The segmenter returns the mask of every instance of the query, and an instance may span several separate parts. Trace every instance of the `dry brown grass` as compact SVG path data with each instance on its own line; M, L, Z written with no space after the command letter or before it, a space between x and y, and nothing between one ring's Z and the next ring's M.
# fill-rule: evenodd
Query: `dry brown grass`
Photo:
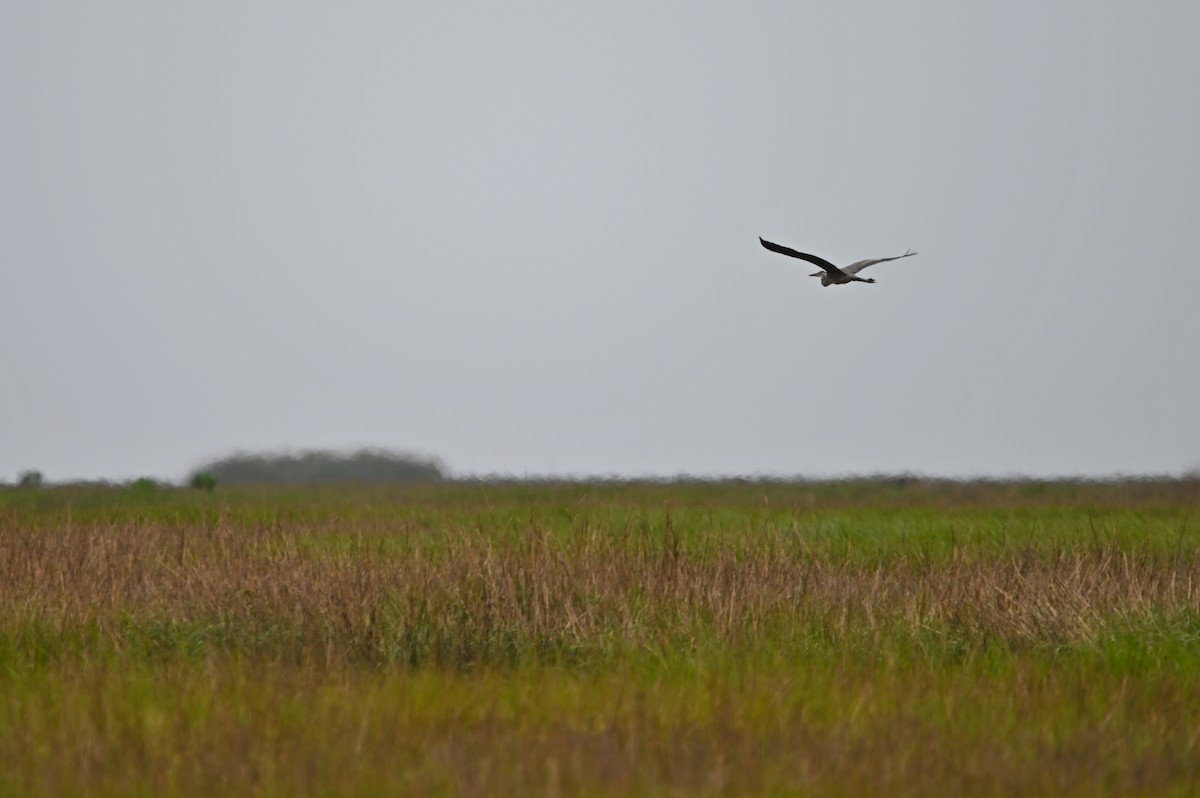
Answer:
M498 662L527 650L566 656L572 651L671 646L701 637L736 646L776 641L790 630L855 640L889 629L930 630L1008 646L1089 641L1119 625L1200 608L1200 551L1092 544L1008 547L984 552L955 548L947 558L899 548L885 559L862 559L806 542L804 530L748 529L736 539L695 537L685 543L668 528L665 539L653 539L592 528L555 541L534 529L510 535L467 526L442 529L439 547L397 546L385 535L356 536L333 548L312 543L338 529L181 528L133 522L113 525L0 531L0 610L9 629L26 624L62 631L94 629L118 646L131 625L156 623L209 632L214 645L267 647L283 655L376 661Z

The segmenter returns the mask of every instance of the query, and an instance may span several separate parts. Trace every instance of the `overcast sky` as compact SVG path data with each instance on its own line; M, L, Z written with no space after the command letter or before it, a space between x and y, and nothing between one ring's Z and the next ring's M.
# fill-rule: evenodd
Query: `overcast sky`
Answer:
M609 3L42 2L6 2L0 42L0 481L37 468L49 479L180 477L199 462L240 449L388 447L437 455L457 474L836 474L911 471L935 475L1175 473L1200 465L1200 92L1200 5L1191 2ZM810 265L762 250L758 235L842 263L918 250L919 256L870 268L877 284L821 287Z

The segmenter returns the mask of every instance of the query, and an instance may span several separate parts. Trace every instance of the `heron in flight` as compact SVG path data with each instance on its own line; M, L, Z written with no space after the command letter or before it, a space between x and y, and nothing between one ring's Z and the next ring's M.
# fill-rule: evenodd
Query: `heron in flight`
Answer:
M873 278L863 278L856 276L860 271L875 264L908 257L918 254L909 250L903 255L886 258L861 260L841 269L823 258L802 252L764 240L760 237L761 245L768 250L812 263L824 270L809 276L820 277L822 286L847 284L855 281L867 283L875 283Z

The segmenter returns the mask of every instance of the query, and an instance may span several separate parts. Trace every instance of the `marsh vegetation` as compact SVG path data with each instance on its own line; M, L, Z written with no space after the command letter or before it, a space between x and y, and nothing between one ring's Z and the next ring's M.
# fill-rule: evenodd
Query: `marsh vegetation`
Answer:
M893 480L811 484L444 484L300 489L251 487L204 492L180 490L48 489L0 494L0 794L762 795L801 792L844 795L1191 794L1200 786L1200 530L1192 518L1195 481L1100 483L945 483Z

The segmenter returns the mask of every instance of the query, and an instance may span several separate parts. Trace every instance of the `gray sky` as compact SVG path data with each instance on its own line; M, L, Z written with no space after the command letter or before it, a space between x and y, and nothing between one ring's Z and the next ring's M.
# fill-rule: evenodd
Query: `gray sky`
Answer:
M0 336L0 480L35 467L52 479L181 475L202 460L238 449L385 446L439 455L456 473L603 474L830 474L908 470L941 475L1171 473L1199 465L1200 205L1198 5L1191 3L599 3L146 2L8 2L0 32ZM761 250L758 235L843 263L919 250L919 257L871 268L876 284L821 288L808 265Z

